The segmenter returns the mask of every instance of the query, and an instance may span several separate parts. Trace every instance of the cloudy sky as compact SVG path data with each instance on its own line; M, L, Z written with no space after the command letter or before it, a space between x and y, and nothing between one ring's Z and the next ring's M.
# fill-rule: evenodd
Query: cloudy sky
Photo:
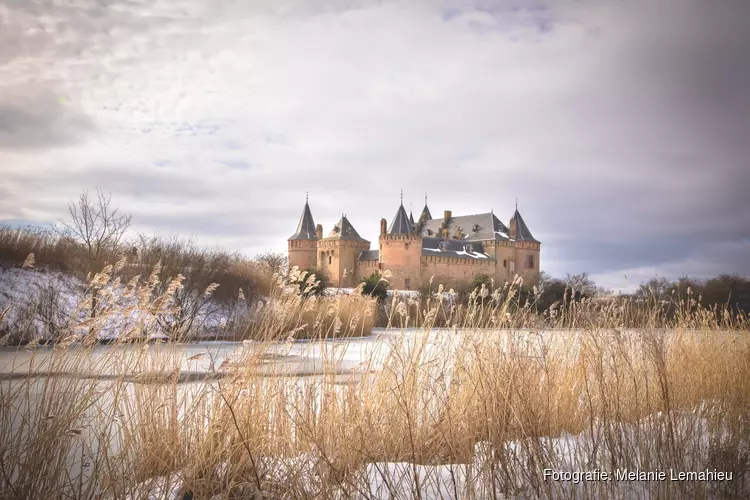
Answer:
M507 222L515 201L542 248L541 267L554 275L587 271L603 286L626 289L651 276L711 276L725 271L750 275L750 3L745 0L519 1L403 0L0 0L0 222L47 224L64 215L66 203L83 190L101 186L121 208L133 214L136 232L185 235L251 253L286 248L309 190L312 213L327 233L344 211L363 236L376 242L379 218L393 218L403 188L406 206L419 214L426 190L433 215L450 208L455 215L493 210Z

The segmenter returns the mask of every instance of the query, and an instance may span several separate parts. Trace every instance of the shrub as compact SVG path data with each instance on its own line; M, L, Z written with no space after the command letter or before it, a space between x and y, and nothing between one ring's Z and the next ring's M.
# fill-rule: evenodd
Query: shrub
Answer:
M472 291L477 289L481 289L483 284L487 289L491 289L492 285L492 279L488 275L483 273L479 273L474 276L471 282L470 286Z
M369 277L362 279L362 294L367 296L376 297L380 303L387 298L388 290L388 282L377 272L370 275Z

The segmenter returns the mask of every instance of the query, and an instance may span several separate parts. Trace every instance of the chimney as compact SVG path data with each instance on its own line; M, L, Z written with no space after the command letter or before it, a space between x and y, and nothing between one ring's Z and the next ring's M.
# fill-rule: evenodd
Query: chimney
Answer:
M387 231L387 222L384 218L380 220L380 235L382 236L386 235Z
M322 239L323 235L323 228L322 224L317 224L316 229L316 236L318 240Z
M517 233L517 222L515 217L514 217L510 220L509 227L509 237L512 239L516 239Z
M450 210L445 210L444 213L444 220L447 226L448 221L451 219L452 213Z

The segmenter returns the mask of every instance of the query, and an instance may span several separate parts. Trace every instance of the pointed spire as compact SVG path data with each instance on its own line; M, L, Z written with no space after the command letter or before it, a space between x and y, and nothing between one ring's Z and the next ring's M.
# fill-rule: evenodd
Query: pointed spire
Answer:
M287 240L317 240L316 231L316 227L311 212L308 201L308 197L306 193L306 202L303 211L303 213L298 224L296 232Z
M522 217L518 209L516 203L516 208L510 222L510 226L511 232L514 232L515 234L511 236L518 241L523 241L540 242L534 238L525 222Z
M387 233L392 235L401 234L410 235L414 233L413 225L410 221L403 205L403 192L402 192L400 205Z
M423 209L420 215L419 220L420 224L421 224L427 221L432 220L432 216L427 205L427 193L425 190L425 204Z

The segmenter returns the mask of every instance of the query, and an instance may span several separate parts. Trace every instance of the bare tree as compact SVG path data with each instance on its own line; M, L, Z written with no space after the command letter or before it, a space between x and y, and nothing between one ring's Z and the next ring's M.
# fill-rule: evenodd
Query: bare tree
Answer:
M70 203L68 207L69 220L60 220L62 234L78 241L84 246L87 254L87 272L95 272L101 264L104 257L108 253L116 250L131 223L131 215L121 213L118 208L112 207L110 194L105 194L100 188L96 188L95 196L90 196L88 191L84 191L75 203Z
M568 272L563 280L568 287L575 289L577 293L590 297L595 295L597 290L595 282L589 277L588 273L583 273L572 275Z
M285 270L288 265L287 255L285 253L276 251L269 250L255 256L253 260L265 274L271 275L280 270Z

